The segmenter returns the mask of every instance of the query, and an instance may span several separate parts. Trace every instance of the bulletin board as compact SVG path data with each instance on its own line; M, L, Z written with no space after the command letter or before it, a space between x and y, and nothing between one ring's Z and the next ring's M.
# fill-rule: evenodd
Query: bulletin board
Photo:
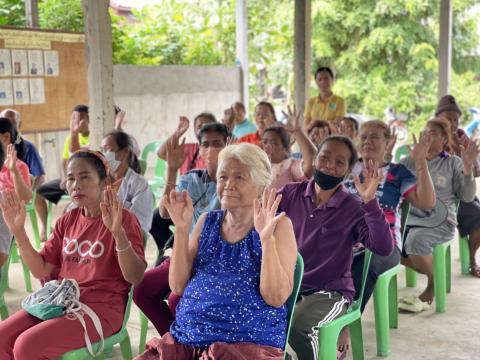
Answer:
M85 39L84 34L24 28L0 27L0 111L6 108L12 108L20 112L22 121L21 128L22 132L27 133L62 130L68 129L72 110L76 104L88 104L87 70L85 52Z

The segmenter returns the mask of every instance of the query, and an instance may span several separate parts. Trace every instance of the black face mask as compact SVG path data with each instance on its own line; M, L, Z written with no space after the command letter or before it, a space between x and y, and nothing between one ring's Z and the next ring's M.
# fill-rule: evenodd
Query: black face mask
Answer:
M344 177L338 177L332 176L322 172L319 170L315 169L313 175L315 183L323 190L330 190L334 188L344 180Z

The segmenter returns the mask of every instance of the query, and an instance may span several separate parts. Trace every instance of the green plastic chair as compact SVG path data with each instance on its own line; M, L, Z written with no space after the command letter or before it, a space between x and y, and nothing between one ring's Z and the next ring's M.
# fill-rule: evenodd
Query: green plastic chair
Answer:
M303 259L300 254L297 254L297 258L295 270L294 275L294 283L291 295L290 296L287 301L287 310L288 308L287 317L288 325L287 330L287 334L286 338L288 343L289 332L290 334L291 322L293 317L295 305L298 295L303 277L304 267ZM140 334L139 349L139 353L141 353L145 350L146 342L146 336L148 325L148 318L140 310ZM284 353L284 359L286 359L286 353ZM172 233L175 229L171 227Z
M140 168L140 173L142 176L146 174L145 173L147 168L147 164L146 160L140 159L138 159Z
M466 237L459 237L459 250L461 266L461 273L465 275L469 275L470 265L470 252L468 236L464 236Z
M408 156L410 153L409 146L411 145L405 145L407 144L399 146L397 149L396 148L394 159L396 163L399 163L402 158Z
M122 356L124 360L131 360L133 356L131 346L129 335L126 327L129 318L132 300L133 292L133 288L129 291L129 295L124 318L122 326L119 332L109 337L104 339L104 353L94 358L97 359L105 359L105 351L108 351L108 349L112 349L114 345L120 343L121 350ZM92 359L92 356L88 352L87 347L69 351L61 356L59 360L73 360ZM95 343L91 345L94 350L100 346L100 342Z
M21 262L22 266L23 274L24 278L25 288L27 292L33 292L30 274L30 271L27 265L19 255L15 239L13 239L11 245L9 258L9 262L13 263L15 258L19 261ZM7 278L7 287L9 287L8 275Z
M400 269L400 265L398 265L380 275L376 282L373 294L374 302L375 327L376 331L377 355L384 357L388 356L390 352L390 345L389 328L398 328L398 303L397 280L397 275Z
M450 241L440 244L434 247L433 255L434 277L434 290L436 313L442 313L446 311L446 294L451 292L451 245L452 241ZM407 286L411 287L415 287L417 283L417 273L412 269L406 267Z
M351 347L354 360L364 360L363 338L361 320L361 307L367 275L370 264L372 253L367 249L365 252L364 263L362 275L362 282L360 296L348 309L346 313L336 319L321 326L319 330L319 343L318 358L322 360L337 360L337 342L340 333L345 326L348 326L350 331Z
M0 270L0 318L1 320L5 320L9 316L9 312L4 298L4 294L6 290L8 287L8 274L11 255L10 254L8 258Z
M41 248L41 243L39 230L37 217L34 205L36 194L34 190L32 194L32 199L26 206L26 212L28 213L31 223L36 248L39 249Z

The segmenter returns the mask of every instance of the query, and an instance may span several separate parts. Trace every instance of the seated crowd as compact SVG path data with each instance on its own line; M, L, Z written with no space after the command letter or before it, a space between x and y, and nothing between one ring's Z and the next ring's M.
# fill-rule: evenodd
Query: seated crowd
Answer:
M480 244L480 210L475 177L480 176L480 147L458 127L462 112L451 94L440 98L434 118L426 122L422 133L414 137L408 155L397 163L392 161L397 138L386 123L376 120L360 122L346 115L346 102L331 91L334 75L330 68L320 67L314 75L320 94L308 101L304 113L289 108L283 115L285 122L278 122L273 105L264 101L256 104L253 122L246 118L246 107L238 101L225 111L220 122L209 112L201 112L192 120L196 142L186 143L184 137L190 126L190 119L181 116L176 131L161 144L156 155L165 161L165 186L157 205L140 165L137 141L121 129L125 113L116 107L116 127L104 136L100 149L90 149L88 107L80 104L73 109L69 136L64 143L60 178L46 182L42 161L34 145L20 137L20 113L10 109L0 112L0 267L6 263L14 240L24 261L37 279L75 279L80 288L80 301L92 308L100 320L104 338L120 331L131 286L135 303L153 324L160 337L152 339L138 359L282 359L287 351L287 358L318 359L320 327L344 314L361 291L366 248L372 253L363 293L361 312L371 298L378 276L401 263L428 278L427 286L420 295L400 300L400 309L428 309L434 299L433 248L454 238L456 226L470 241L470 274L480 278L480 268L474 259ZM0 359L56 359L67 351L86 346L81 323L62 316L42 321L22 309L0 323ZM34 249L25 230L26 203L33 201L41 226L42 250ZM303 258L304 270L290 323L287 302L293 292L297 253ZM47 202L57 204L66 194L72 203L49 229ZM149 233L159 248L155 266L147 270L143 247ZM345 357L349 334L344 330L338 341L338 358ZM85 322L92 343L101 339L92 322Z

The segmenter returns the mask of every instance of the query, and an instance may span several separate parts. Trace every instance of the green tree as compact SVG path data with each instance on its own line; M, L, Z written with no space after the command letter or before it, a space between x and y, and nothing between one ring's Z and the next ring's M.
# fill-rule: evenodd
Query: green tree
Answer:
M84 32L83 13L82 4L81 0L44 0L39 2L38 6L39 14L39 19L40 27L50 29L71 31L80 32Z
M25 13L24 2L20 0L0 0L0 26L25 26Z

